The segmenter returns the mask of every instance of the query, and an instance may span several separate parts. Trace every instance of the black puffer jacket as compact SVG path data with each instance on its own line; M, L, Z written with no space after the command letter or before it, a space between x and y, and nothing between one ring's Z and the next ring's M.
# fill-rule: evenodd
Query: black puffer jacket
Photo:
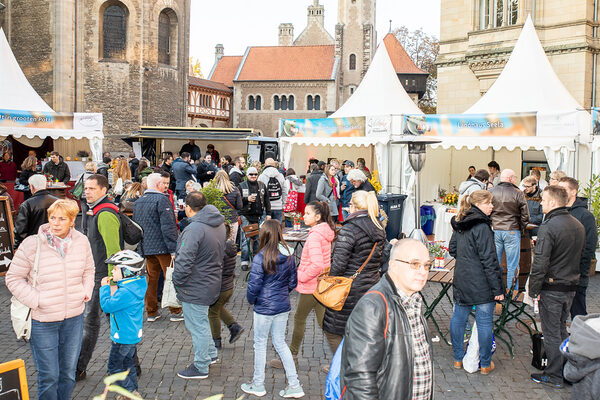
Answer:
M488 303L494 301L494 297L504 293L502 271L497 258L494 237L491 227L491 219L478 208L473 206L459 222L453 217L450 224L454 230L449 245L449 252L456 260L453 284L454 290L454 299L457 304L466 306Z
M585 232L585 242L584 251L581 257L580 264L580 275L579 286L588 287L591 260L594 255L598 241L598 237L596 223L594 216L587 208L587 199L581 198L577 198L574 203L569 209L569 213L579 221L584 226Z
M236 265L237 249L234 241L228 240L225 244L224 253L222 273L221 292L230 290L234 288L235 269Z
M338 235L333 252L330 276L337 276L350 277L357 271L367 258L375 243L378 243L371 258L360 274L355 279L343 307L340 311L326 310L323 323L323 330L340 336L344 335L346 323L354 307L360 299L380 278L379 270L383 263L383 254L385 242L385 232L372 222L367 212L363 210L349 215Z

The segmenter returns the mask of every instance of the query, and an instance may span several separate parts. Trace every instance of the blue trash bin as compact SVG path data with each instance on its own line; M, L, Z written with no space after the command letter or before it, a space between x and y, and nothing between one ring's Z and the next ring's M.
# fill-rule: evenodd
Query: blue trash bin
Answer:
M421 227L423 231L426 235L433 235L434 224L436 216L433 206L427 205L423 205L420 207Z

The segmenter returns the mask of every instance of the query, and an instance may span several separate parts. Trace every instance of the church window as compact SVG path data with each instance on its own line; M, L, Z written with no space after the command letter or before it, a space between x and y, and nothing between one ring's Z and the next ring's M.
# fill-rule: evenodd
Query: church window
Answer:
M508 19L507 21L508 25L513 25L517 24L518 16L518 14L519 0L508 0L509 2L508 7L509 5L508 12Z
M290 95L288 99L288 109L290 110L294 110L294 96L292 95Z
M349 59L349 70L356 70L356 55L354 54L350 54Z
M255 109L257 110L261 110L261 102L262 100L260 95L257 95L256 98L256 104Z
M480 2L480 19L479 28L482 29L487 29L489 25L490 21L491 1L492 0L479 0Z
M355 89L355 87L351 86L350 89L350 94L352 95L354 93Z
M101 57L105 59L119 59L124 60L126 57L126 37L127 19L128 13L126 7L120 2L111 1L106 3L102 13L102 18Z
M281 101L279 96L277 95L275 96L274 97L274 110L280 110L281 108Z
M313 110L314 108L314 104L313 97L312 95L308 95L307 98L307 110Z
M286 96L284 94L281 98L281 110L287 110L288 108L288 100Z
M320 104L321 100L320 95L316 95L314 99L314 108L315 110L319 110L321 109L321 105Z
M251 110L255 110L255 100L254 96L249 96L248 103L248 109Z
M177 42L177 17L175 13L172 9L167 8L161 11L159 15L158 38L158 62L161 64L176 66Z
M504 3L503 5L504 0L495 0L495 20L494 27L500 27L503 25L504 11Z

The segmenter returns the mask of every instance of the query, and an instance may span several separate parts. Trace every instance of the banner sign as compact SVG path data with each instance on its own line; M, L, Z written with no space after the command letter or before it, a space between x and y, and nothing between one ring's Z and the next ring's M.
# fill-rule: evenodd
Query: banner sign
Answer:
M512 113L508 114L458 114L436 115L408 115L404 116L402 133L405 135L450 136L464 137L466 136L479 137L485 136L489 137L500 136L536 136L536 113Z
M373 136L390 135L391 133L392 117L388 115L389 116L372 116L366 117L366 136Z
M279 137L365 137L365 117L353 117L351 118L333 118L311 119L280 119Z
M73 129L74 125L73 123L74 117L73 113L60 113L38 112L15 110L4 110L0 109L0 127L38 128L49 129Z

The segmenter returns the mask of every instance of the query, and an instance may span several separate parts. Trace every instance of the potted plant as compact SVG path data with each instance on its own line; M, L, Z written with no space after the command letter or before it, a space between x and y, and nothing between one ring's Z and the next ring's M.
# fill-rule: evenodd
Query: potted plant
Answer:
M445 265L445 254L448 249L442 245L443 242L434 241L429 243L428 247L430 255L435 258L434 265L435 268L443 268Z
M600 237L600 175L594 174L591 179L588 183L586 188L582 190L583 196L587 198L588 202L588 208L594 216L596 223L597 230ZM600 250L597 242L597 247L595 257L592 261L592 267L591 265L590 275L592 275L595 271L598 258L600 258Z
M77 153L77 157L81 158L81 161L86 162L88 157L89 157L89 153L87 151L83 150L79 150Z
M298 212L289 213L293 220L293 229L296 230L300 230L301 228L302 220L303 222L302 214Z

